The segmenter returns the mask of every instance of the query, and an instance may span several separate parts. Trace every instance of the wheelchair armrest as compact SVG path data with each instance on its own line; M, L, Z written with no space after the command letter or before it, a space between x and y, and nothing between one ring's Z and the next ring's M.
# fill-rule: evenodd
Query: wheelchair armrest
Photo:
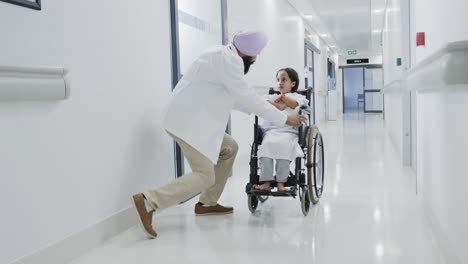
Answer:
M254 132L255 130L254 137L254 143L261 144L263 140L263 129L257 124L253 125L255 126Z
M302 105L299 109L299 114L311 114L312 110L310 106L306 105Z
M299 145L301 146L305 146L307 133L308 127L308 126L304 124L300 124L302 125L298 128L298 137Z
M256 137L257 137L257 143L261 144L262 143L264 134L262 129L260 126L259 129L258 129Z

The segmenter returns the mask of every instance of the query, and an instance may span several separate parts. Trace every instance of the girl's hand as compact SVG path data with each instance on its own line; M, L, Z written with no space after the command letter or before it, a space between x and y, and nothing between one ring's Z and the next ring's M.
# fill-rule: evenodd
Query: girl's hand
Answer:
M294 109L299 106L298 102L294 99L289 97L284 96L282 97L281 98L281 102L285 104L288 107L292 109Z
M275 103L280 103L282 101L285 96L285 94L281 94L275 101Z

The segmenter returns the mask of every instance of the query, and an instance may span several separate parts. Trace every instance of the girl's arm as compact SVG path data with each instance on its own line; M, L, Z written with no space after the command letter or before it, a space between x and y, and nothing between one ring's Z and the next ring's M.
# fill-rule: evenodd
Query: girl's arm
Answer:
M280 102L272 101L274 102L268 101L269 102L279 110L282 111L286 109L287 107L287 105L286 104L282 102Z
M288 96L283 96L281 99L282 102L288 107L292 109L294 109L299 106L299 104L295 99L287 97Z

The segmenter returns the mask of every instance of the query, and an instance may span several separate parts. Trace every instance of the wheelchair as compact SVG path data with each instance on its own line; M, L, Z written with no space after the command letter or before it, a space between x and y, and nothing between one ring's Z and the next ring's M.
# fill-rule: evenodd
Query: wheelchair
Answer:
M259 181L259 160L257 156L258 150L262 143L263 137L263 132L258 123L258 116L255 116L254 133L254 139L251 146L250 165L250 176L249 181L246 186L246 192L248 199L248 207L251 213L255 212L258 206L259 202L264 203L270 196L277 197L291 197L295 198L298 196L301 203L302 212L306 217L312 204L317 204L324 190L324 145L322 135L317 126L309 124L302 124L298 129L298 142L304 153L304 157L300 158L296 158L294 169L290 174L285 185L290 190L286 191L276 192L269 190L258 190L254 189L254 185L263 183ZM300 114L307 114L311 121L311 110L309 106L302 106L300 109ZM296 92L305 96L310 102L311 94L311 90L302 90ZM279 92L270 87L269 94L279 94ZM276 187L276 182L272 182L272 188Z

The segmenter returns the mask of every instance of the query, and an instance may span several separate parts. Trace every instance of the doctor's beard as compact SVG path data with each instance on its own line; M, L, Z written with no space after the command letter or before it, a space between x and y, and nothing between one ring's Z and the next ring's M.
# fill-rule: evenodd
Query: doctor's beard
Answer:
M244 66L244 74L247 74L249 70L251 65L253 64L252 60L252 56L244 56L246 57L242 57L243 62Z

